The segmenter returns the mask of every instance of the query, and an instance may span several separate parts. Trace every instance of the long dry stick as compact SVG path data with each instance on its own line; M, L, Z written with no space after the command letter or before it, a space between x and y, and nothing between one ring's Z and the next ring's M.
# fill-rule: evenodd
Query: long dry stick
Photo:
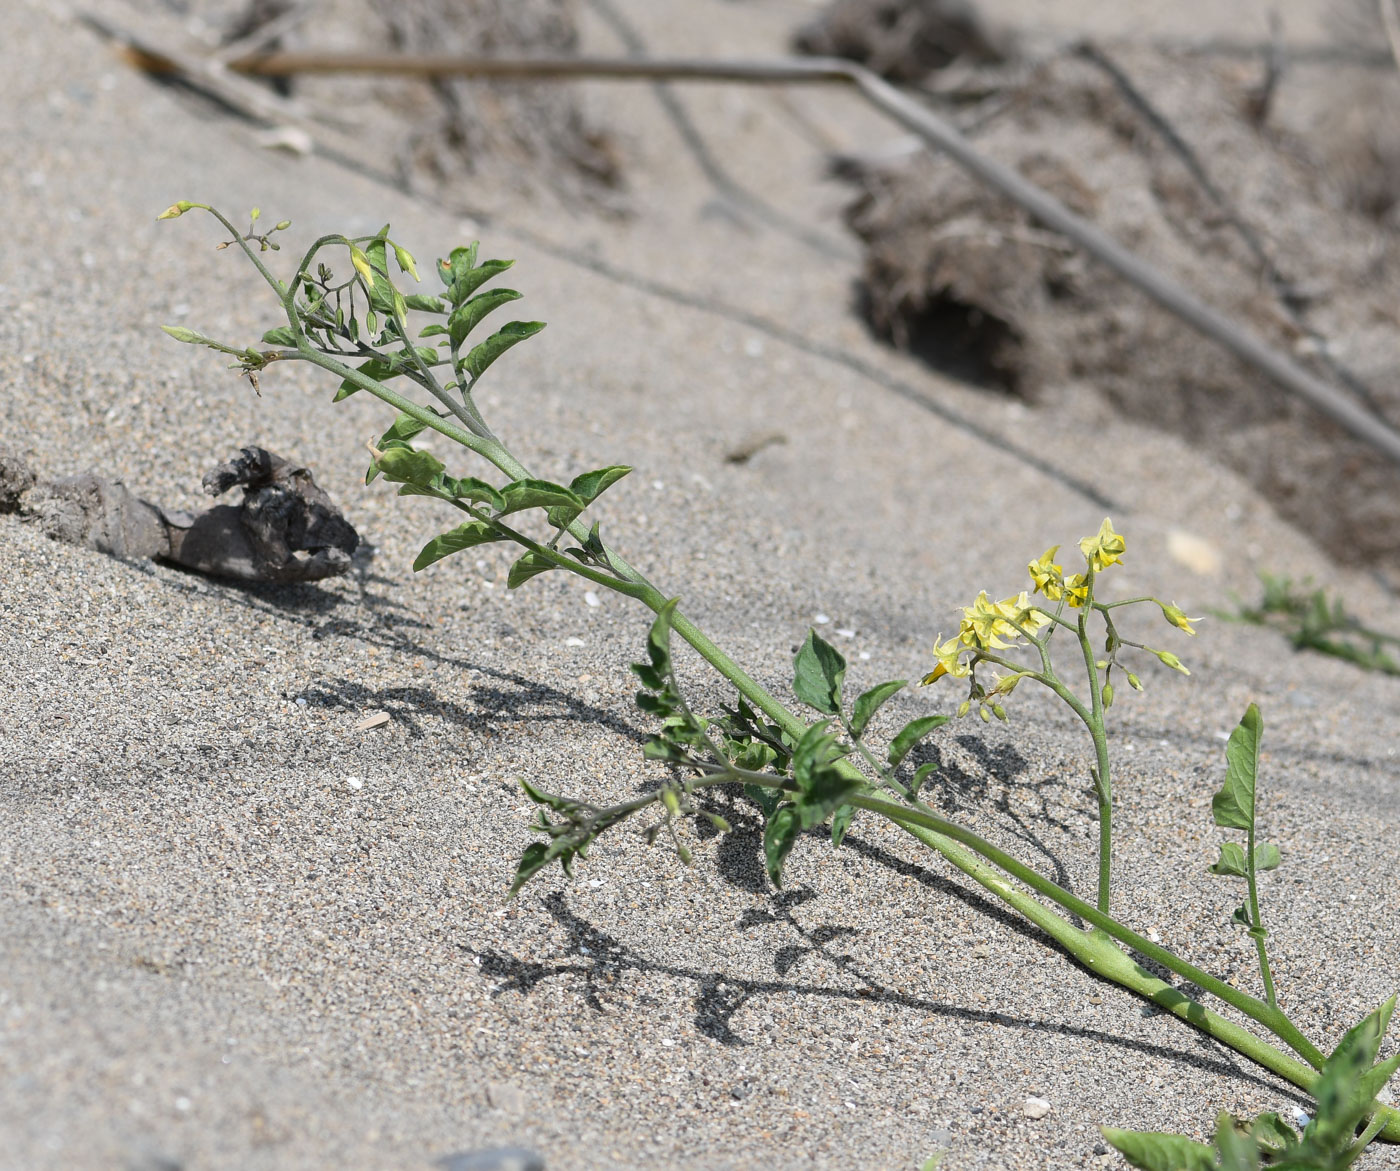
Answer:
M477 58L368 53L280 52L257 54L227 63L226 72L257 76L284 76L313 73L366 73L422 78L463 77L510 79L600 79L738 82L748 84L838 83L853 86L869 102L1053 230L1058 231L1153 300L1390 459L1400 465L1400 433L1349 396L1317 378L1248 329L1228 318L1012 169L977 150L958 130L859 64L836 58L749 60L566 58ZM143 51L145 68L185 73L168 55L112 30L110 21L90 21ZM275 99L262 94L256 114L262 118ZM235 81L220 69L216 80Z

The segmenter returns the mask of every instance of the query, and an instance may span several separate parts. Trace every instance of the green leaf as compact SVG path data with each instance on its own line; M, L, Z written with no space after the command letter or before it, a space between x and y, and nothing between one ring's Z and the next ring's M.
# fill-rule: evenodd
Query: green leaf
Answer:
M447 324L453 347L458 348L474 328L486 316L501 305L521 298L522 294L512 289L498 289L474 297L459 306L451 313Z
M1298 1134L1293 1128L1283 1121L1275 1111L1259 1115L1246 1127L1260 1149L1271 1155L1277 1155L1298 1144Z
M537 333L545 327L545 322L523 322L517 321L508 324L472 349L466 358L466 369L474 384L497 358L513 346Z
M933 731L947 723L951 717L944 715L936 715L917 718L909 722L891 741L886 757L892 767L897 768L912 749L924 738Z
M581 509L582 501L568 489L548 481L536 479L522 479L506 485L500 490L505 502L502 515L537 507L548 507L562 505Z
M807 637L794 659L793 692L800 700L818 711L828 715L835 715L839 712L846 662L837 650L818 636L814 630L809 630Z
M831 824L831 839L833 847L839 847L849 827L855 812L855 807L845 803L833 813Z
M415 573L454 553L483 544L506 539L489 523L475 520L465 523L429 541L417 556L412 567Z
M264 333L261 340L266 344L294 348L297 344L296 336L293 330L287 326L272 328Z
M468 476L454 479L445 477L443 486L455 499L464 499L473 504L481 503L488 505L497 512L502 512L505 508L505 498L499 491L489 484L474 477Z
M474 241L469 246L456 248L451 251L449 261L439 261L438 271L443 281L450 287L466 280L475 267L479 243Z
M770 820L781 804L781 796L778 791L764 786L749 783L744 785L743 791L747 797L758 805L766 821Z
M1247 862L1243 848L1235 843L1227 842L1220 845L1220 855L1218 861L1209 867L1212 874L1242 877L1248 877Z
M455 303L460 304L482 285L512 267L516 263L512 260L487 260L476 266L473 258L473 267L459 277L455 277L451 294Z
M1392 997L1349 1031L1326 1061L1313 1091L1317 1106L1316 1116L1304 1131L1303 1139L1330 1151L1340 1150L1351 1141L1357 1126L1370 1111L1374 1097L1400 1064L1400 1055L1372 1068L1396 1004L1396 997Z
M446 326L440 323L432 323L420 330L418 337L423 338L438 336L446 336L449 332Z
M1236 1128L1232 1116L1223 1111L1218 1115L1215 1137L1215 1145L1219 1160L1220 1171L1258 1171L1260 1166L1258 1146L1252 1136Z
M381 436L375 447L384 448L389 441L397 440L406 443L426 429L427 424L406 414L399 413L394 422Z
M614 465L584 473L574 478L570 485L570 490L585 503L590 503L609 487L632 471L631 466Z
M440 314L447 313L447 306L440 298L421 294L412 294L405 296L404 301L406 307L415 310Z
M371 359L356 367L357 372L364 375L373 380L383 382L401 372L388 364L375 359ZM361 388L348 379L341 383L334 397L332 402L340 402Z
M861 736L871 719L883 704L907 685L906 680L896 680L880 684L861 694L854 703L850 724L851 735L857 738Z
M1212 809L1215 822L1218 826L1249 830L1253 828L1255 820L1255 788L1262 730L1262 719L1257 705L1251 703L1238 726L1230 736L1226 751L1227 763L1227 775L1223 787L1213 798Z
M577 807L577 803L569 799L548 793L531 784L528 780L522 778L520 783L527 797L536 804L548 807L558 812L567 812Z
M1106 1141L1123 1155L1132 1166L1143 1171L1216 1171L1215 1151L1212 1147L1198 1142L1183 1135L1158 1132L1136 1132L1103 1127L1101 1132Z
M917 797L922 786L929 776L940 767L938 762L927 762L916 769L910 785L910 797Z
M528 881L548 863L548 845L543 842L533 842L525 848L515 874L514 879L506 896L508 900L514 898Z
M1255 846L1254 857L1254 864L1256 871L1264 871L1271 870L1279 866L1281 862L1281 855L1279 849L1271 843L1260 843Z
M405 446L387 448L375 460L375 467L391 482L411 484L428 489L445 469L441 461L428 452L420 451Z
M781 888L783 866L794 845L801 827L797 810L792 805L783 805L767 818L764 834L764 852L767 872L775 887Z
M1248 907L1242 904L1232 912L1231 921L1243 925L1252 932L1254 928Z
M507 588L513 590L532 578L555 567L552 561L532 551L526 551L511 567L508 575Z

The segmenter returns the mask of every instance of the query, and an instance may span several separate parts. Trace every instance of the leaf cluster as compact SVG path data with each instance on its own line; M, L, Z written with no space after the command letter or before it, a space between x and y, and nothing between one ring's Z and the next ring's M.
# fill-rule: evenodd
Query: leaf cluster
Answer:
M1378 1051L1397 1002L1394 996L1349 1031L1323 1065L1314 1090L1316 1113L1300 1134L1273 1112L1242 1123L1221 1112L1212 1144L1201 1143L1179 1134L1103 1129L1104 1138L1141 1171L1258 1171L1267 1167L1283 1171L1342 1171L1352 1165L1375 1135L1374 1122L1357 1134L1374 1109L1376 1096L1400 1066L1400 1054L1377 1064Z

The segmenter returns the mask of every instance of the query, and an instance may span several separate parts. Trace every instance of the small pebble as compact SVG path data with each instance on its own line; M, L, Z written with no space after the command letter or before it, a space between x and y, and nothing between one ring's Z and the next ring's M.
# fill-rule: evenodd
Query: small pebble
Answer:
M1049 1102L1043 1098L1033 1096L1026 1098L1023 1108L1024 1115L1033 1120L1043 1119L1050 1111L1051 1107Z
M360 790L363 786L363 781L360 777L348 776L344 779L347 787L353 790Z
M819 613L814 616L814 623L821 625L829 624L831 620L829 616L823 613Z
M577 637L570 637L565 640L565 645L569 647L581 647L585 645L584 640Z
M585 603L591 607L596 607L600 605L600 599L597 593L591 590L585 592L584 597Z
M437 1165L447 1171L545 1171L545 1161L535 1152L520 1147L503 1147L457 1153L437 1159Z

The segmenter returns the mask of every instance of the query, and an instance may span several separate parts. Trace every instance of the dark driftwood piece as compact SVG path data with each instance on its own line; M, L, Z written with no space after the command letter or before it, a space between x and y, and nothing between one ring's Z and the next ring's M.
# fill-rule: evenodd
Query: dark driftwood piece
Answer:
M221 504L197 515L181 511L167 511L135 495L122 484L89 472L40 483L28 463L15 452L0 447L0 512L16 512L39 525L52 538L126 559L159 558L209 576L279 584L315 581L346 572L359 542L358 534L314 480L309 470L258 447L245 447L235 459L214 468L202 478L205 492L216 497L238 485L244 489L240 505Z

